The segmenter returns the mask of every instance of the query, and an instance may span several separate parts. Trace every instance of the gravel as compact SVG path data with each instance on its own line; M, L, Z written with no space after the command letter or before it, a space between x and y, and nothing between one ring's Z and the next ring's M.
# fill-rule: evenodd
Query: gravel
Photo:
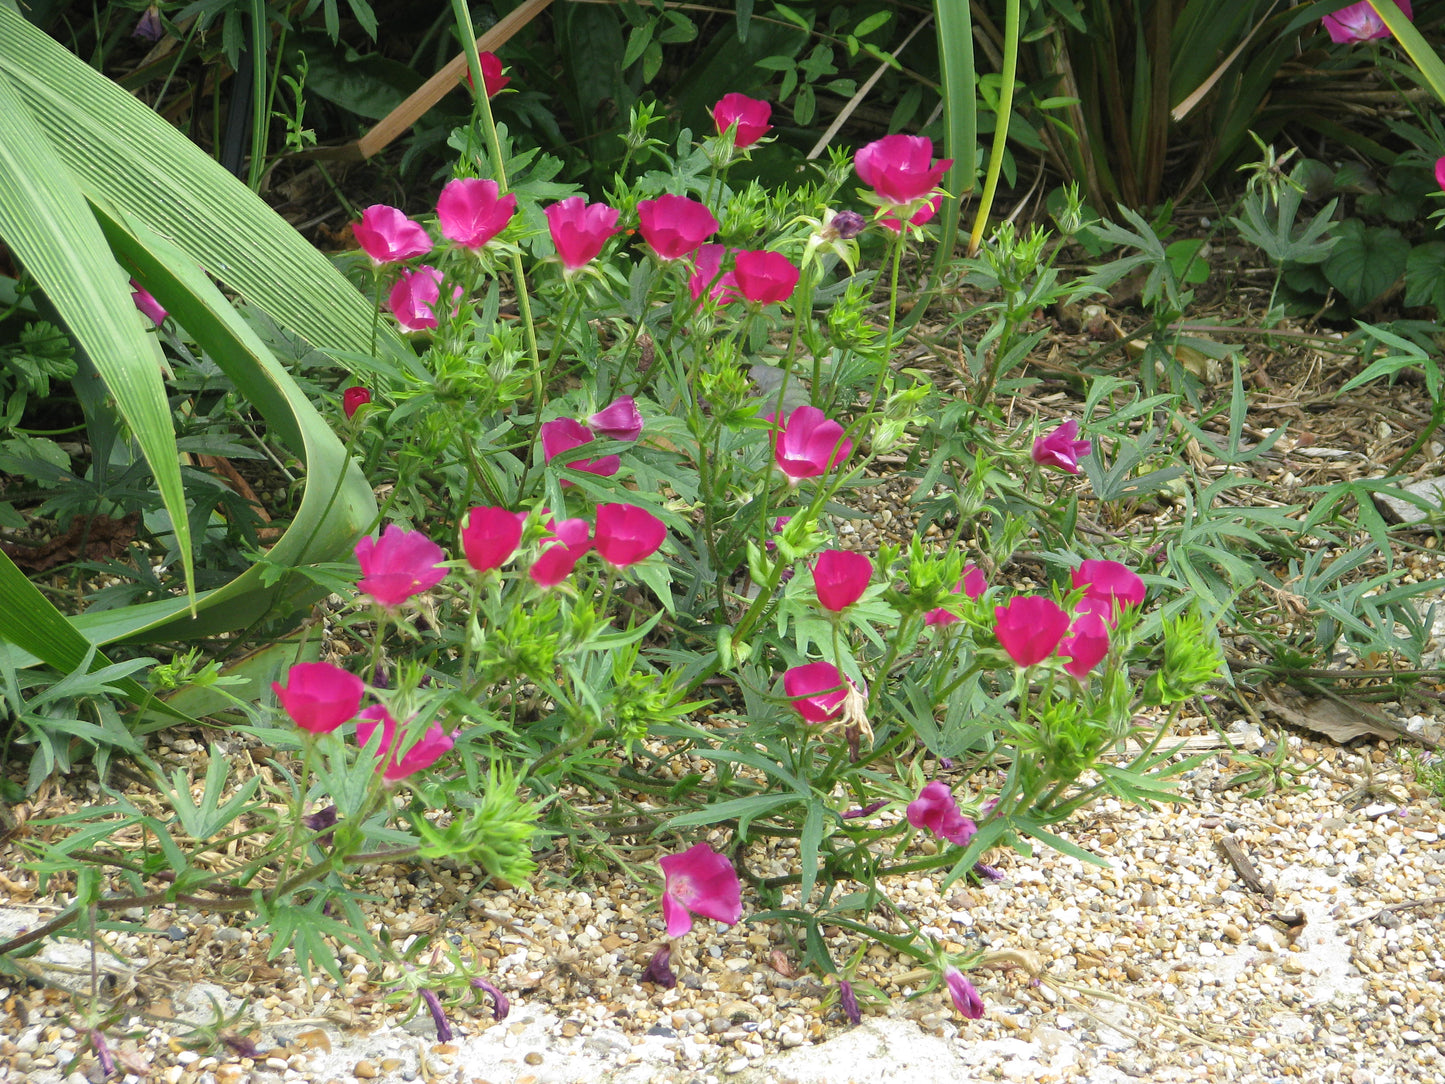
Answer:
M387 1002L396 974L369 974L359 956L344 960L345 983L305 982L282 958L266 961L267 932L217 924L216 917L160 907L146 917L149 934L108 933L103 985L120 1010L104 1028L127 1084L285 1084L408 1080L535 1084L556 1081L798 1081L992 1079L1027 1081L1309 1081L1363 1084L1439 1079L1445 1024L1441 1018L1445 957L1440 934L1445 862L1438 803L1402 773L1381 745L1355 751L1290 737L1294 761L1314 766L1297 790L1252 799L1224 786L1242 765L1225 750L1192 771L1182 785L1190 804L1152 812L1105 800L1062 834L1110 864L1102 869L1051 851L992 855L1005 880L941 891L931 877L894 881L889 887L900 912L951 951L986 950L992 965L971 973L989 1008L978 1022L958 1018L941 989L916 997L930 976L879 945L866 950L854 979L880 988L889 1003L867 1007L863 1025L848 1027L822 979L795 971L797 952L774 923L700 924L673 951L678 987L665 991L639 979L663 932L653 887L623 881L567 884L543 874L532 887L477 894L452 923L449 939L513 1000L509 1018L491 1021L488 1003L448 1013L457 1037L440 1044L430 1017ZM102 1079L85 1021L65 990L88 989L91 957L81 942L59 942L24 963L48 984L0 987L0 1080L74 1084ZM471 890L467 872L394 867L377 871L369 914L403 946ZM33 880L13 846L3 857L11 905L0 912L0 935L40 922L54 907L24 898ZM227 1033L251 1035L258 1057L185 1039L217 1010L236 1016ZM749 868L763 876L789 868L794 856L783 848L749 853ZM1219 843L1228 836L1253 867L1261 891L1249 889ZM860 947L854 937L824 927L837 960ZM869 919L894 933L907 927L876 912ZM763 905L745 885L745 916Z

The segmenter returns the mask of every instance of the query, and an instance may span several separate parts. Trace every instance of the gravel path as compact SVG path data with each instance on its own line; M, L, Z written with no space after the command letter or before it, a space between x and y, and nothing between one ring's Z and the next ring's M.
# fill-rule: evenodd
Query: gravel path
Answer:
M880 946L868 950L855 979L874 983L889 998L850 1028L817 977L792 973L793 952L773 924L699 925L673 952L680 985L667 991L640 980L663 925L651 889L631 884L547 887L479 895L456 924L451 942L476 957L513 1001L510 1016L494 1023L485 1005L451 1011L454 1041L442 1044L426 1011L399 1023L404 1008L384 1003L393 975L370 983L358 957L343 987L326 979L308 986L283 965L265 963L266 932L218 926L208 916L159 910L144 919L156 936L108 935L117 958L100 960L124 1009L105 1029L127 1083L253 1084L411 1080L498 1084L677 1081L818 1082L927 1080L1333 1082L1372 1084L1442 1078L1445 848L1438 802L1409 780L1382 746L1355 751L1291 737L1293 763L1313 765L1298 790L1251 800L1222 785L1243 766L1221 750L1184 782L1191 804L1153 813L1105 801L1064 833L1111 864L1101 869L1055 853L993 855L1004 881L939 893L933 878L893 884L893 898L905 913L953 951L985 946L999 966L972 973L989 1009L978 1022L958 1018L941 990L909 1000L929 980ZM0 1080L52 1084L102 1080L100 1067L68 998L55 988L0 988ZM396 868L377 877L375 917L401 939L432 926L466 886L465 874ZM212 1001L246 1020L260 1056L245 1059L229 1048L185 1050L183 1018L205 1019ZM8 935L48 914L47 901L23 901L29 878L13 848L0 857L13 905L0 912L0 934ZM82 944L67 941L31 960L56 984L89 983L90 959ZM789 868L789 852L749 855L755 873ZM836 930L833 951L843 961L859 946ZM760 902L744 887L745 918Z

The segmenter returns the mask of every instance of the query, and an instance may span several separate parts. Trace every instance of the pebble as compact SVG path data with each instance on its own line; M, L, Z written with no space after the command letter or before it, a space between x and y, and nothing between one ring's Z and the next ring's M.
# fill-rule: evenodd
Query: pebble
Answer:
M363 1059L355 1063L352 1070L352 1074L359 1079L373 1079L379 1076L380 1072L376 1065L369 1060Z

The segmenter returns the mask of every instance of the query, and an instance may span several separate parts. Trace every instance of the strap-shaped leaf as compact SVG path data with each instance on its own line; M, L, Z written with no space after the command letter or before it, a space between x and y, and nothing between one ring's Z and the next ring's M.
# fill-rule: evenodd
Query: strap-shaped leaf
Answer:
M372 353L372 306L326 259L256 195L152 111L27 22L6 5L0 4L0 67L89 197L117 208L166 237L212 275L319 349ZM378 346L393 359L416 366L415 358L392 329L382 326Z
M106 242L73 178L4 76L0 74L0 235L42 289L105 383L147 461L171 520L189 591L194 581L189 529L174 432L161 373L162 358L132 302L125 274L107 255Z

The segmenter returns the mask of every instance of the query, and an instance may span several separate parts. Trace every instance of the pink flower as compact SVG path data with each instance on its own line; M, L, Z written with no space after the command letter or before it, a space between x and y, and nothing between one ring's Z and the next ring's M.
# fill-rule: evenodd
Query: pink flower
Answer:
M444 551L419 531L406 530L395 524L389 524L379 538L364 537L356 543L355 553L363 575L357 587L383 607L394 608L417 594L430 590L444 580L447 570L439 564L446 559Z
M521 539L526 514L511 512L501 507L480 506L469 510L460 532L461 542L466 559L475 571L482 573L499 568L513 556Z
M873 189L883 204L894 207L905 207L932 194L951 165L952 159L933 162L933 142L927 137L896 134L884 137L861 148L855 154L855 169L859 177Z
M475 178L455 178L444 187L438 199L437 210L441 232L445 237L470 250L478 250L504 229L516 211L516 197L512 192L502 196L495 180Z
M132 299L136 308L153 321L156 326L160 326L168 316L167 312L154 297L132 278L130 284L132 288Z
M602 203L586 204L581 196L573 196L553 204L545 209L549 230L554 246L566 272L573 272L595 259L608 239L618 232L617 222L619 211Z
M723 96L714 106L712 112L719 134L724 134L735 124L734 142L737 149L745 149L752 146L770 130L771 104L733 91Z
M1109 628L1102 617L1095 613L1084 611L1078 613L1073 622L1069 635L1062 640L1058 647L1059 654L1069 659L1063 669L1081 681L1085 680L1089 672L1109 653Z
M600 556L614 567L624 568L647 558L657 551L666 537L666 528L662 521L641 507L621 504L602 504L597 508L594 544Z
M668 937L675 938L688 933L692 928L694 915L710 918L728 925L736 924L741 916L740 883L732 864L705 844L699 843L679 855L668 855L659 859L665 881L662 899L662 909Z
M435 306L440 297L441 271L428 265L423 265L415 271L402 269L400 278L393 284L388 297L388 306L400 325L410 331L420 331L437 328ZM453 287L453 300L461 296L461 287Z
M641 201L637 207L641 232L645 241L662 260L674 260L691 253L699 247L705 239L719 228L719 224L708 208L698 201L683 196L667 194L652 200Z
M780 253L765 251L739 251L735 259L734 277L744 299L756 304L780 303L791 298L800 276L799 268Z
M559 521L551 527L551 540L547 542L540 555L529 570L529 575L538 586L545 587L555 586L570 575L578 561L592 547L589 535L590 527L584 519L573 518Z
M431 252L432 241L425 228L394 207L378 204L367 207L363 212L361 220L353 225L353 232L360 246L376 265L405 260Z
M1361 0L1322 17L1322 22L1332 40L1338 44L1349 44L1390 37L1390 32L1367 0ZM1408 19L1413 19L1413 13L1409 0L1394 0Z
M720 305L724 305L737 298L737 280L732 270L719 275L724 258L729 250L721 244L706 244L699 247L694 260L694 270L688 280L689 292L695 301L700 300L705 291L709 299Z
M595 435L585 426L573 418L559 418L542 424L541 432L545 462L550 463L557 455L593 441ZM620 466L620 456L610 455L593 460L575 459L565 465L569 468L603 476L610 476L616 473ZM568 486L574 484L564 478L563 485Z
M1018 666L1025 667L1035 665L1053 654L1071 624L1068 614L1052 600L1042 596L1017 596L1006 605L995 607L995 633L1001 645Z
M431 765L454 746L454 742L439 723L433 724L419 740L398 757L399 736L397 722L383 705L376 704L362 711L357 728L358 741L364 746L369 743L379 721L382 728L382 738L377 755L381 763L378 767L388 782L402 779Z
M969 599L975 600L983 595L987 588L987 583L983 573L976 565L969 563L964 568L964 575L952 588L953 593L964 592ZM924 616L924 625L945 625L957 622L959 618L946 608L937 608L926 612Z
M329 733L355 716L359 710L364 691L364 684L360 678L329 663L295 663L288 672L286 687L275 681L271 686L282 707L299 728L314 734Z
M927 784L921 789L917 798L907 806L906 818L913 827L930 831L937 837L961 846L966 846L978 830L973 820L963 815L946 784L936 780Z
M370 403L372 399L369 389L361 386L347 387L343 392L342 402L344 415L348 419L352 418L361 407Z
M1031 455L1034 462L1042 466L1053 466L1073 474L1079 473L1078 460L1090 454L1092 450L1092 441L1078 439L1078 421L1071 419L1061 424L1046 436L1038 436L1033 443Z
M632 396L622 396L588 418L588 424L594 433L608 439L627 441L636 441L640 436L643 426L643 420Z
M1437 158L1434 168L1434 173L1437 184L1442 190L1445 190L1445 157Z
M830 663L821 661L793 667L785 672L783 682L785 694L794 707L805 720L812 723L826 722L840 715L847 692L847 684L837 667Z
M503 65L499 58L492 52L483 51L479 53L479 60L485 89L488 99L492 98L502 89L510 83L511 79L503 74ZM466 75L467 85L474 89L474 81L469 66Z
M773 443L776 464L792 483L804 478L820 476L835 466L840 466L852 451L852 442L845 438L842 424L827 418L821 410L810 405L804 405L796 408L783 424L777 424L774 414L764 419L775 423Z
M967 1019L980 1019L984 1014L985 1006L976 988L955 968L949 966L945 971L945 981L956 1009Z
M813 573L817 600L824 608L839 613L857 601L868 587L873 569L870 559L861 553L831 549L822 552L815 563Z
M1084 588L1085 594L1077 608L1079 612L1095 612L1112 628L1116 622L1118 610L1123 606L1139 606L1145 600L1146 588L1141 578L1126 566L1118 562L1105 560L1085 560L1072 574L1073 588Z
M908 220L912 225L920 226L931 220L941 207L944 197L940 194L923 204ZM901 230L900 220L894 213L886 213L882 219L883 225L896 233Z

